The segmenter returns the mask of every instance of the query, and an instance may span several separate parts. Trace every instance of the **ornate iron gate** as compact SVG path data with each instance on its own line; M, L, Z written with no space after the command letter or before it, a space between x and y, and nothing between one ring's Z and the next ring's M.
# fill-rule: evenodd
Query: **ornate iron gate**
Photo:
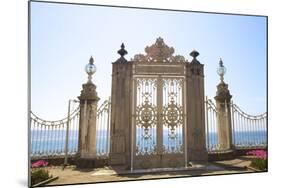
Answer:
M187 167L190 161L207 162L207 154L205 146L204 92L204 82L203 65L195 58L200 54L196 51L189 53L193 58L190 64L183 56L177 55L173 55L175 49L166 45L162 38L157 38L156 42L152 45L145 48L146 54L137 54L128 62L124 57L127 52L123 44L118 52L121 56L118 60L113 63L112 86L111 144L109 157L110 156L110 165L126 165L132 169L143 168L176 167Z
M184 97L184 77L162 76L160 75L147 77L139 75L135 77L134 88L135 103L133 108L135 112L133 120L133 124L135 131L135 144L133 150L135 150L135 163L136 167L146 168L154 166L156 167L163 166L173 167L184 166L184 160L185 128L185 110L182 104L185 104ZM177 160L176 158L182 158ZM165 166L164 164L168 162Z
M183 114L184 116L183 107L184 102L183 99L183 78L164 78L160 77L156 78L144 78L138 77L136 80L136 86L135 90L136 96L136 103L135 107L136 113L135 119L136 133L136 155L146 155L172 153L183 153Z

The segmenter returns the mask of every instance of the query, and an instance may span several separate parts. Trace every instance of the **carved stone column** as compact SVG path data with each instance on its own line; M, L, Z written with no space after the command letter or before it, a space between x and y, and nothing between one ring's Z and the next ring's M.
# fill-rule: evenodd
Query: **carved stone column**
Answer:
M96 157L96 128L97 108L97 104L99 100L99 97L97 96L96 87L91 81L91 77L89 73L89 81L81 86L83 87L83 88L79 97L78 98L80 101L80 114L79 131L79 135L78 156L77 167L84 168L94 167L94 161Z
M228 89L228 85L222 81L221 83L217 85L217 92L215 97L218 114L217 118L218 134L218 139L219 149L226 150L232 149L232 138L231 121L231 117L230 100L232 97Z
M203 65L195 58L200 54L196 51L192 51L190 54L193 58L192 62L187 65L187 73L186 77L187 83L187 113L187 140L188 138L187 147L187 153L189 157L189 162L198 162L203 163L207 162L208 155L207 154L205 140L205 123L204 92L204 72Z
M121 57L116 61L112 64L113 68L112 77L111 114L111 134L111 138L109 158L109 165L130 165L131 137L131 108L132 96L131 92L132 84L131 74L132 68L132 63L127 61L124 57L127 53L124 45L122 43L121 48L118 52Z

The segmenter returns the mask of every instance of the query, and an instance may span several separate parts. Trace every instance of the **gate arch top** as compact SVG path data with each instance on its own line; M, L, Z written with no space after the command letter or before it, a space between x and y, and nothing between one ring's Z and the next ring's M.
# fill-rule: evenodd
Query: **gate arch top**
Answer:
M139 54L135 55L132 61L139 62L150 63L155 62L162 63L166 63L170 62L174 63L178 62L182 63L186 62L184 56L180 55L173 55L174 53L174 48L172 47L167 46L164 42L164 40L160 37L159 37L153 45L149 46L148 45L145 49L146 54Z
M145 53L147 54L137 54L132 58L130 62L133 64L132 71L133 76L138 75L169 75L173 76L178 75L185 76L186 72L186 67L189 64L185 57L181 55L174 55L175 49L172 47L167 46L164 41L160 36L159 38L157 38L155 43L150 46L145 47Z

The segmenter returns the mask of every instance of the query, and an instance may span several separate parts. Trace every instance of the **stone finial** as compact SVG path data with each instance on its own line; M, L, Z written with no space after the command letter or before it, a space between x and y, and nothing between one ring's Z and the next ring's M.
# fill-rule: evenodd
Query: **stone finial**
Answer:
M195 57L199 56L199 52L195 50L194 50L190 53L190 57L191 55L193 58L197 58Z
M121 44L121 48L122 49L118 50L118 54L122 57L126 55L128 53L125 49L125 47L124 43Z
M198 58L196 57L200 55L198 51L194 50L190 53L190 56L194 57L193 58L191 62L192 63L201 63L195 58Z
M121 56L121 57L116 60L115 63L125 63L128 61L123 57L128 53L125 49L125 46L123 42L121 45L121 49L116 52Z

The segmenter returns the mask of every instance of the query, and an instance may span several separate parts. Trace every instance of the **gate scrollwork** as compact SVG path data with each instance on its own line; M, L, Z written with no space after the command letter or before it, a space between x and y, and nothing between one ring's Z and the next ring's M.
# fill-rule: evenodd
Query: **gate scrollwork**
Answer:
M156 153L156 129L157 121L156 90L156 79L139 78L137 81L137 95L136 118L136 124L137 128L136 132L137 136L136 155L148 155Z
M182 86L183 78L137 78L136 95L137 93L136 104L136 155L149 155L159 153L183 153L183 131L183 109ZM156 142L159 136L163 137L163 143Z
M143 129L147 130L152 126L150 125L156 124L157 114L157 107L151 103L150 103L148 98L149 94L147 93L145 93L145 99L143 104L138 106L137 106L136 110L137 118L137 124L140 124Z
M163 144L164 146L164 153L181 153L183 152L182 143L182 133L183 119L182 96L182 79L171 78L167 78L163 80L164 84L163 89L163 124L164 128L163 137L168 139L166 139Z
M163 118L165 123L170 129L170 130L174 131L176 127L182 124L182 107L177 104L176 103L174 99L171 99L170 103L164 107L163 114L164 117Z

